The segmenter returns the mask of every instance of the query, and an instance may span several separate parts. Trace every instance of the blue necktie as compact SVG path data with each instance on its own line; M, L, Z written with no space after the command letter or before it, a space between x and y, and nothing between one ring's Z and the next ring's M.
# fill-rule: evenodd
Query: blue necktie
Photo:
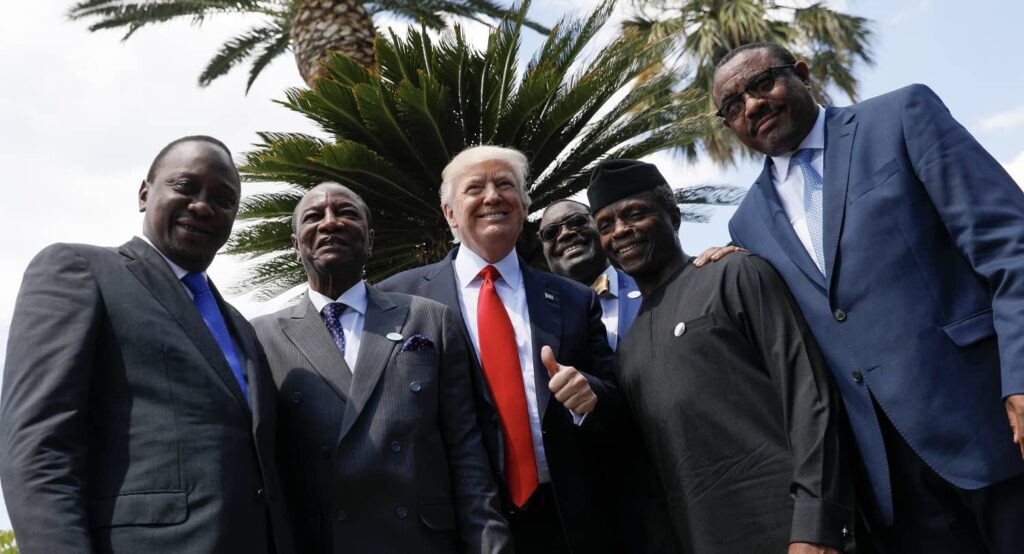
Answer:
M248 389L243 365L219 308L217 302L210 289L206 278L203 274L190 272L181 280L193 294L193 301L224 355L239 385L244 396L248 402L249 398Z
M806 220L814 251L816 264L824 276L825 268L823 244L823 178L814 167L811 161L817 149L807 148L798 151L791 159L791 163L796 163L802 171L804 184L804 204Z
M345 355L346 343L344 334L340 319L347 306L343 303L337 302L333 302L326 305L322 310L321 314L326 326L329 331L343 358Z

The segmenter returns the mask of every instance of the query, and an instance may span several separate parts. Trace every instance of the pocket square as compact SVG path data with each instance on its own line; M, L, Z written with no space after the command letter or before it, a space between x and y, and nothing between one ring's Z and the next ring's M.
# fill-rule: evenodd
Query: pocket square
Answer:
M409 337L403 344L401 350L402 352L409 351L431 351L435 350L435 345L431 340L419 334Z

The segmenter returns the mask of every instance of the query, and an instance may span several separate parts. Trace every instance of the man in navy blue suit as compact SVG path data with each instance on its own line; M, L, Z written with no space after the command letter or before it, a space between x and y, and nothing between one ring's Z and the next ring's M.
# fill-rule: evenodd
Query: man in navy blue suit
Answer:
M734 243L769 260L788 283L824 353L841 392L863 464L860 501L878 548L888 552L1020 552L1024 545L1024 311L1024 195L1006 172L951 115L934 92L917 84L845 108L819 107L809 90L809 67L780 46L746 45L727 54L716 67L713 94L722 121L743 144L766 155L764 169L729 224Z
M471 352L477 415L517 551L553 554L573 552L615 552L609 538L603 483L593 462L601 456L600 427L616 422L625 402L611 374L611 357L597 297L589 288L560 277L530 269L516 254L515 245L526 219L530 201L526 190L527 158L515 149L479 145L460 152L443 171L440 202L448 223L460 244L440 262L400 273L377 285L380 289L432 298L450 307L463 325Z

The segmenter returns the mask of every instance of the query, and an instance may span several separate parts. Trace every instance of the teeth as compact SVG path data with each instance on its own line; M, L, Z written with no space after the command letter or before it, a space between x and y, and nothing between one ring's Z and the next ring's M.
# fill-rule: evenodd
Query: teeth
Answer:
M563 254L570 254L583 249L581 248L584 248L580 245L574 245L567 248L567 249L563 251Z
M505 212L501 212L497 213L485 214L480 216L481 218L490 219L494 219L506 216L508 214Z
M639 244L632 244L630 245L625 247L618 250L619 255L625 254L634 250L638 247L639 247Z

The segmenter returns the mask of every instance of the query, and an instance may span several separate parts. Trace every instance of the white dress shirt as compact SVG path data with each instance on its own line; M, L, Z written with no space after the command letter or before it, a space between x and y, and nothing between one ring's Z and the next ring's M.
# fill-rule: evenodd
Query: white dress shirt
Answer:
M363 331L368 300L365 282L361 280L344 292L336 299L332 299L308 287L307 292L308 297L318 312L322 313L323 308L329 303L338 302L346 305L346 309L340 317L340 322L345 338L345 351L344 358L346 363L354 375Z
M613 352L617 346L619 317L618 311L619 305L618 293L619 293L618 273L614 267L609 265L602 274L608 276L609 282L609 294L605 296L599 296L599 300L602 308L602 321L606 329L608 342Z
M546 483L551 481L544 448L534 372L534 351L527 299L522 274L517 255L514 249L496 264L489 264L464 245L459 250L453 263L460 303L478 361L480 360L477 308L479 294L483 279L478 275L486 265L494 265L502 277L495 281L495 289L505 308L513 326L525 392L527 408L535 454L539 483Z
M797 236L814 261L818 259L809 233L804 205L804 187L803 172L797 168L790 168L790 161L796 151L807 148L817 149L811 160L812 166L824 177L824 140L825 108L818 105L818 116L812 129L797 149L792 152L772 157L772 173L773 181L786 214ZM828 186L827 181L824 186Z

